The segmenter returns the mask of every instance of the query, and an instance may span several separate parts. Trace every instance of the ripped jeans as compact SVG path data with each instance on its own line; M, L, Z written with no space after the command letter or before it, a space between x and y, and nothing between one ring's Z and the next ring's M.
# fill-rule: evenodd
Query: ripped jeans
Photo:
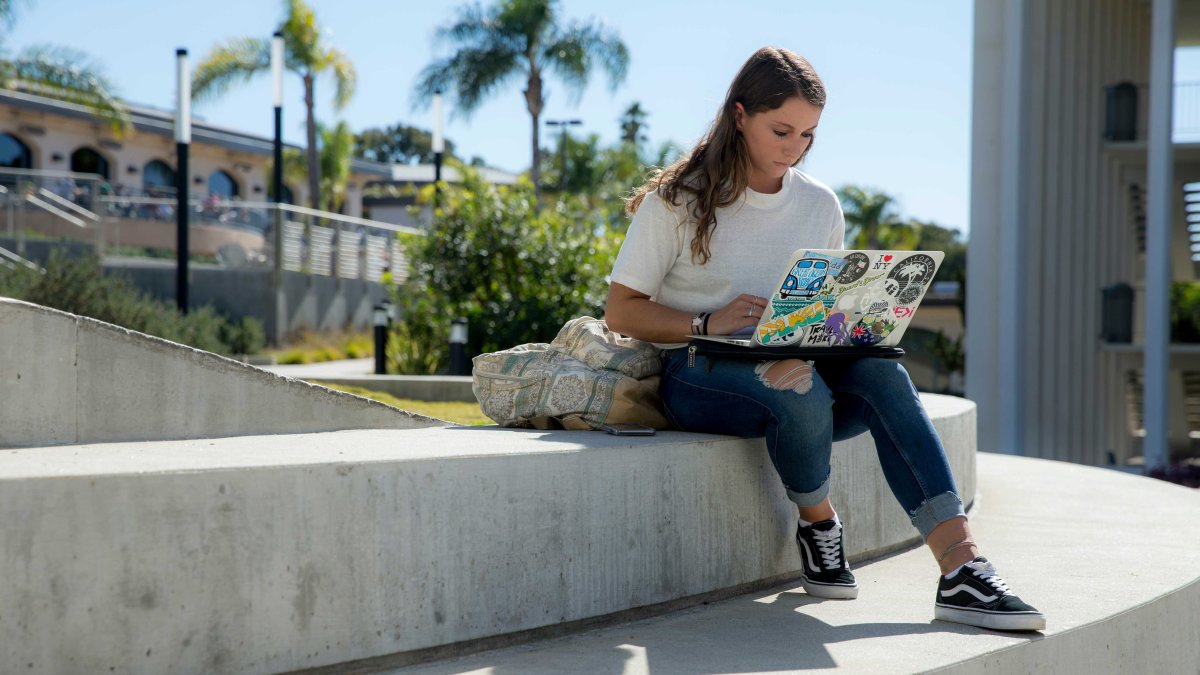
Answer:
M868 432L872 434L885 479L924 540L939 523L965 514L942 443L922 405L907 371L896 360L872 358L837 360L817 364L809 382L807 368L797 372L794 360L774 374L756 361L697 357L689 368L687 348L665 351L660 389L667 415L678 428L688 431L748 437L765 436L768 453L792 501L801 507L819 504L828 496L832 443Z

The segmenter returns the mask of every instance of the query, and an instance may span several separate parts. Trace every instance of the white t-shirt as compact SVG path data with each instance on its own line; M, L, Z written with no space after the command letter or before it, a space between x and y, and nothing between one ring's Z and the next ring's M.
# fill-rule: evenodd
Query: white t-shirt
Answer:
M654 192L648 193L634 216L614 266L610 280L649 295L653 301L691 314L718 310L743 292L769 298L790 254L800 248L842 249L845 226L840 202L833 190L793 167L785 174L781 190L771 195L747 189L735 203L716 211L716 225L710 241L711 258L703 266L692 260L690 244L696 230L683 205L672 205ZM687 343L656 343L659 348L676 348Z

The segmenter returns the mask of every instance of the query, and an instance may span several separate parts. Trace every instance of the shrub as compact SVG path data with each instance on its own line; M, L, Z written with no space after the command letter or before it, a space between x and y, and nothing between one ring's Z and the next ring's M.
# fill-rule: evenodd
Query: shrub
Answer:
M463 183L445 188L440 205L426 235L402 237L410 259L411 277L395 298L403 313L398 332L404 342L392 350L398 356L392 367L401 372L423 372L433 363L438 371L447 366L450 319L460 316L468 320L468 355L496 351L525 342L548 342L568 319L584 314L600 316L607 294L606 279L622 237L608 234L607 224L576 198L565 198L537 213L532 186L524 181L513 187L487 184L471 168L462 167Z
M1172 285L1170 301L1171 313L1170 321L1171 325L1171 338L1172 342L1191 343L1200 343L1200 283L1179 282Z
M55 250L50 256L43 275L23 267L8 269L0 268L0 294L95 319L220 354L252 353L261 349L265 339L261 323L251 317L232 323L208 306L197 308L185 315L179 315L172 305L146 297L124 276L105 274L98 258L94 255L68 256L61 250Z

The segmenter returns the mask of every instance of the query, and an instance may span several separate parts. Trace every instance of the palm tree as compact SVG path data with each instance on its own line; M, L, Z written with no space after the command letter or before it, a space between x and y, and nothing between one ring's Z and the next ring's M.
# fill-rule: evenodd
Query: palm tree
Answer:
M316 77L321 73L332 72L336 84L335 107L340 110L348 103L354 92L356 81L356 72L344 53L323 43L313 11L303 0L286 0L287 16L281 28L285 46L285 67L302 78L306 111L306 143L309 201L312 208L320 208L320 171L317 143L317 126L314 114ZM193 81L193 99L200 101L222 94L237 82L244 82L270 69L270 38L241 37L231 39L216 48L197 66Z
M0 58L0 88L23 91L92 108L101 119L108 122L115 135L122 136L130 127L131 122L127 107L116 94L116 88L97 65L84 53L70 48L47 45L27 47L13 60Z
M522 75L526 83L523 93L532 124L532 150L531 173L536 195L540 195L540 164L539 119L545 104L543 73L554 72L564 83L576 103L587 83L592 69L597 64L607 72L612 90L624 79L629 62L628 50L616 35L601 23L592 20L559 25L557 0L501 0L486 11L478 5L464 7L453 22L437 30L437 40L453 44L456 53L425 66L413 91L417 107L427 105L436 91L450 92L456 100L456 112L468 116L489 95L515 76Z
M26 48L14 59L9 59L0 54L0 88L25 91L93 108L100 118L108 122L117 136L123 135L129 128L131 123L127 108L117 95L114 85L102 74L102 69L85 54L69 48L43 45ZM16 22L16 2L12 0L0 0L0 26L11 28ZM0 46L4 40L4 32L0 30Z
M641 107L639 102L634 102L626 110L620 119L621 137L623 142L636 145L648 139L641 131L649 126L644 122L648 114Z
M919 230L902 219L896 210L893 197L885 193L853 185L841 187L837 192L843 208L847 229L846 235L850 242L850 248L863 249L910 249L918 242Z
M355 140L353 132L345 121L339 121L334 128L320 128L321 140L319 154L321 170L321 201L323 210L340 213L344 204Z
M350 165L354 150L355 137L346 122L341 121L332 129L318 123L318 158L321 169L321 180L319 206L321 210L340 213L344 205L346 189L350 175ZM307 176L306 159L301 151L286 146L283 150L283 173L285 182L303 182ZM265 169L265 174L270 175L273 170L273 160L268 160ZM268 194L273 197L272 189L269 185Z
M0 0L0 22L11 28L15 20L16 8L13 0Z

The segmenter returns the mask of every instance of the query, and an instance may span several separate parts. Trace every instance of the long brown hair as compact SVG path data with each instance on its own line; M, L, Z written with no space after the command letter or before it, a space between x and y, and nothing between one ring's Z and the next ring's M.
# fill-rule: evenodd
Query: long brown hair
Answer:
M798 96L816 107L823 108L827 99L823 83L807 59L786 49L766 46L754 53L744 64L729 87L725 101L706 134L693 150L666 167L658 170L626 200L626 213L635 214L647 193L654 191L670 203L678 206L682 197L697 228L691 243L692 259L704 264L711 258L710 241L716 225L716 210L734 203L748 186L749 156L744 138L736 126L735 103L741 103L748 116L778 108L791 97ZM812 148L812 140L797 162L801 162Z

